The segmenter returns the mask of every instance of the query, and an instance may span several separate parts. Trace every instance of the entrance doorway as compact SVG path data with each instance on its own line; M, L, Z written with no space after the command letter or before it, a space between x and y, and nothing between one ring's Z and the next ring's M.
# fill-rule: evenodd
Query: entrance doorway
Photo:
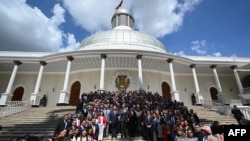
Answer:
M76 105L77 101L79 100L80 92L81 85L79 81L77 81L73 83L71 87L70 97L69 104L70 105Z
M210 93L212 101L218 102L218 92L216 88L212 87L210 89Z
M171 90L169 84L165 82L163 82L161 86L162 88L162 95L164 99L172 100L171 99Z
M24 92L24 88L23 87L19 87L15 89L13 95L12 99L10 100L13 101L22 101L23 94Z

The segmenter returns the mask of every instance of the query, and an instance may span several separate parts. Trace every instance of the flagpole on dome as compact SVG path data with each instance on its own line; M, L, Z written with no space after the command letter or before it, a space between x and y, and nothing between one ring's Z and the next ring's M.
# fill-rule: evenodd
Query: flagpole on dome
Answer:
M123 0L121 0L121 2L117 5L115 9L117 10L118 9L122 6L123 2Z

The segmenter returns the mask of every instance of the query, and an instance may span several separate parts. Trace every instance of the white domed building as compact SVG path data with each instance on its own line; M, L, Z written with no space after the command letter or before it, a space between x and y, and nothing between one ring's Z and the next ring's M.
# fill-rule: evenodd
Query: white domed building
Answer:
M143 91L157 92L165 98L173 100L182 101L187 105L191 105L191 94L195 95L197 103L200 104L202 99L218 101L225 104L229 104L234 100L242 102L244 104L250 104L250 92L248 88L250 85L250 58L230 57L189 56L181 56L169 54L163 44L153 36L140 32L134 30L134 19L128 10L120 8L115 11L111 21L112 25L112 30L96 33L85 39L83 41L76 51L59 53L19 52L0 52L0 91L1 95L0 102L0 106L4 106L10 101L26 101L33 100L33 105L37 107L42 96L46 95L48 99L47 106L68 105L74 105L82 93L94 91L115 91L119 90L130 91L138 90Z

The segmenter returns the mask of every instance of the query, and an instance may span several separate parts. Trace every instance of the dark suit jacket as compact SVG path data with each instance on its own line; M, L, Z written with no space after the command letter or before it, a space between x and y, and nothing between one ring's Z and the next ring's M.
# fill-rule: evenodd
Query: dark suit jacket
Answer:
M86 109L86 112L83 108L82 111L83 118L86 118L88 114L88 109Z
M54 136L58 135L60 132L61 131L64 129L67 129L69 126L70 125L68 121L64 121L64 119L63 119L58 122L60 123L58 123L54 133Z
M109 115L109 118L112 124L118 123L118 115L117 114L115 115L113 110L112 109Z
M144 118L144 124L147 126L151 125L152 127L153 123L153 118L150 114L150 118L149 119L147 114Z

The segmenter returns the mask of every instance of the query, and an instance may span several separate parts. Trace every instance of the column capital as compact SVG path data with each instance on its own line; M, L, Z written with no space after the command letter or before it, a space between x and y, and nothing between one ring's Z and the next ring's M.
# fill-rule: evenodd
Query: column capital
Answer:
M19 65L18 66L22 64L22 62L17 60L15 60L13 61L15 65Z
M107 55L105 54L101 54L101 58L104 59L108 58L107 57Z
M233 65L229 68L234 69L238 68L237 67L237 65Z
M168 63L172 63L174 59L170 58L167 60Z
M44 61L40 61L40 63L43 67L44 66L48 64Z
M196 64L192 64L188 67L193 68L197 67L196 66Z
M137 55L136 58L138 59L142 59L142 55Z
M211 65L210 68L214 69L215 67L216 69L216 65Z
M75 59L71 56L67 56L67 60L69 61L73 61Z

